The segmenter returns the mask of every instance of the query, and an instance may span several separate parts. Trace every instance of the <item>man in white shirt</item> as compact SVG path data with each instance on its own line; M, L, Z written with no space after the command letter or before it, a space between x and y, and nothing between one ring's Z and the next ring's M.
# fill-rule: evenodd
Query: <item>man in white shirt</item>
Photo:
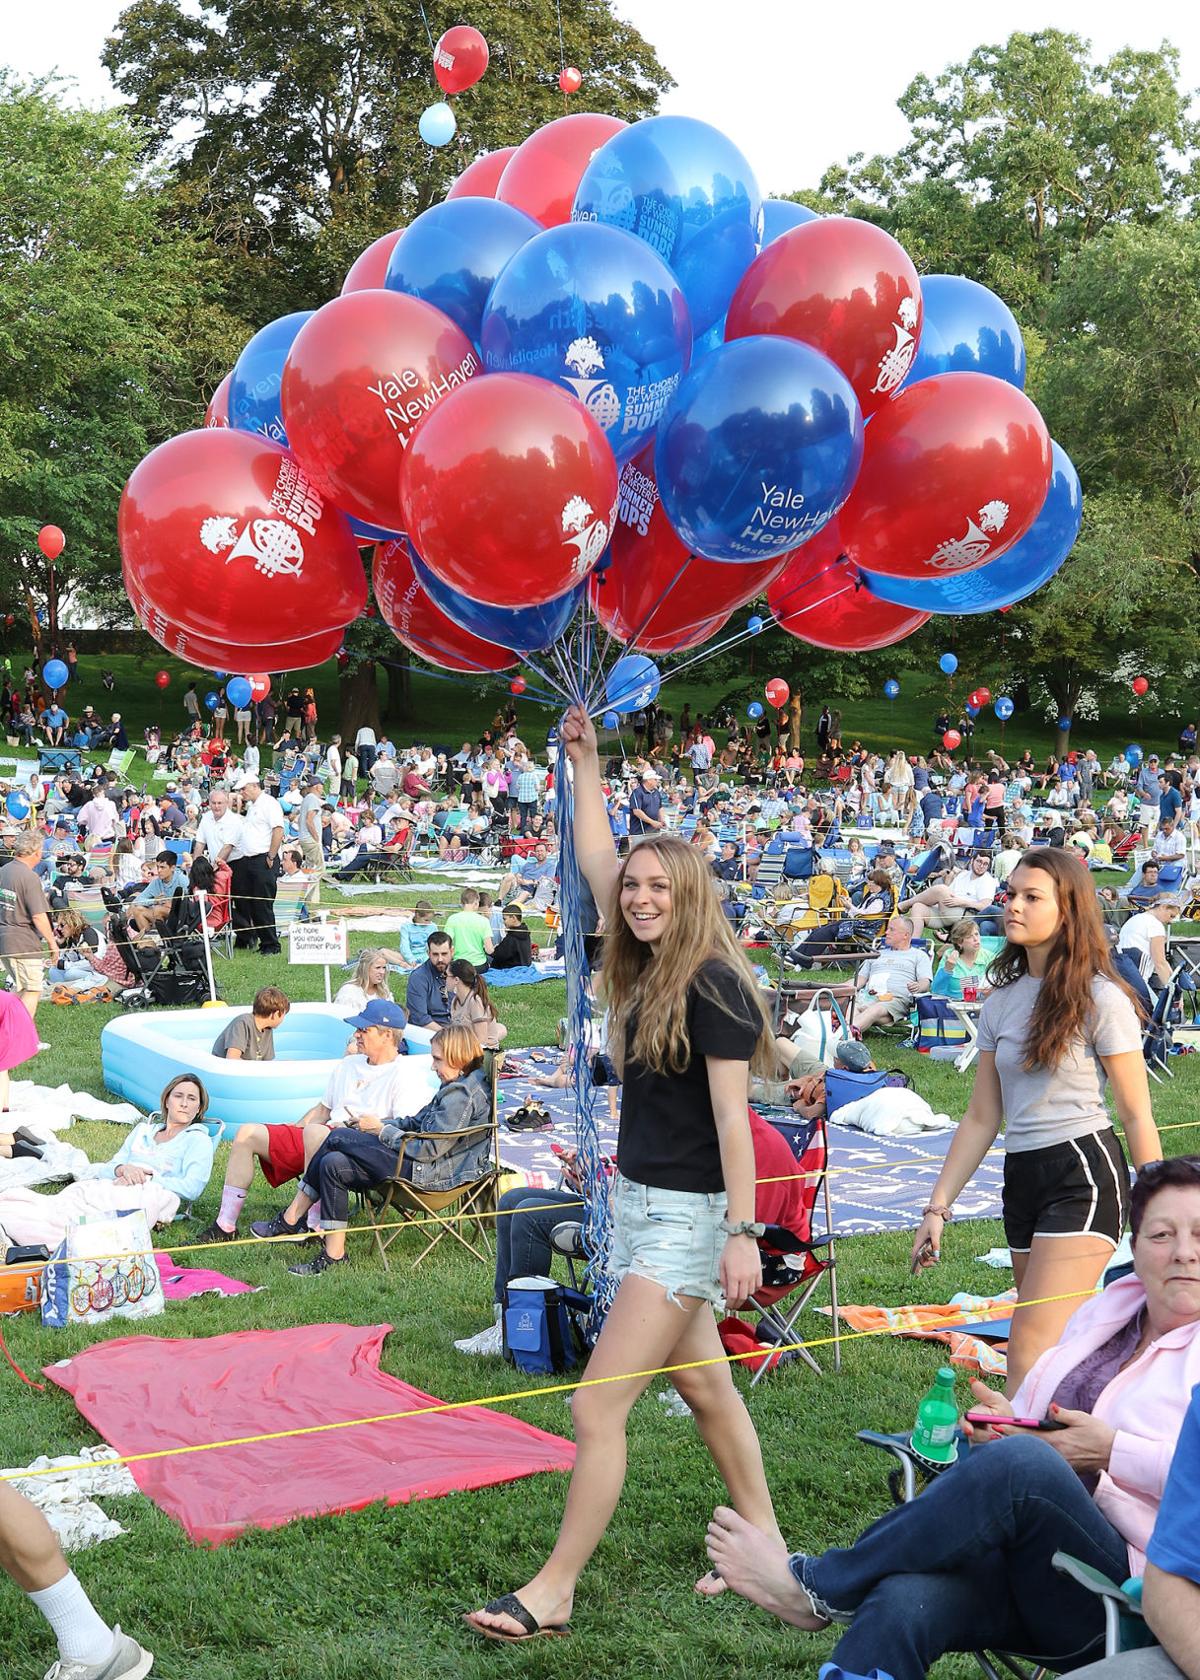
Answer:
M894 915L888 922L884 949L859 967L856 977L857 990L853 1020L856 1028L864 1033L882 1022L896 1023L906 1018L911 1009L913 998L929 992L932 980L931 959L927 951L913 946L914 931L911 919Z
M235 945L240 948L252 947L257 940L262 955L280 954L280 948L274 913L279 854L285 831L285 821L279 801L265 793L257 779L249 779L244 788L244 810L240 835L230 859L233 878L232 905L236 932Z
M1151 850L1152 856L1161 863L1183 861L1186 856L1186 845L1184 836L1173 817L1162 820L1154 839Z
M228 862L241 834L242 818L230 810L228 792L222 788L214 788L208 798L208 808L200 819L192 849L194 855L204 855L214 866L219 862Z
M1172 922L1181 915L1181 905L1177 899L1167 893L1156 897L1149 909L1136 914L1122 925L1118 939L1118 950L1130 953L1137 962L1142 976L1153 986L1157 984L1164 987L1170 982L1172 971L1166 948L1167 932Z
M966 868L958 871L949 884L934 884L900 906L912 919L914 938L921 937L926 927L948 928L965 913L977 913L993 903L999 890L999 883L991 872L989 854L974 852Z

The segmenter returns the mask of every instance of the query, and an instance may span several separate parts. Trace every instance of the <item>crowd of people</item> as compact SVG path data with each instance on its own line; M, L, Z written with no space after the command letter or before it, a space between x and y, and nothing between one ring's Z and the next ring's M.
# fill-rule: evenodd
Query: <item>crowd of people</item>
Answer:
M78 913L85 892L141 937L161 936L194 892L230 907L237 945L279 951L273 900L285 874L313 892L422 846L445 869L504 864L495 892L467 885L444 923L423 898L393 947L367 947L338 993L348 1040L320 1101L289 1125L243 1125L228 1152L217 1210L199 1242L232 1241L256 1174L291 1198L248 1228L254 1238L320 1241L290 1272L309 1279L345 1265L351 1194L400 1181L436 1191L478 1179L491 1149L493 1061L507 1038L486 976L536 955L526 917L554 917L559 889L555 789L564 754L574 767L574 847L596 914L607 1055L622 1094L611 1198L616 1295L573 1403L578 1456L561 1529L546 1560L516 1589L468 1615L474 1633L508 1642L567 1631L577 1584L621 1496L627 1417L649 1379L627 1373L668 1367L729 1492L708 1528L703 1595L732 1589L799 1629L844 1625L834 1657L848 1671L915 1680L944 1652L986 1644L1075 1668L1103 1651L1103 1608L1068 1583L1049 1589L1051 1555L1062 1546L1111 1575L1146 1571L1149 1622L1166 1650L1146 1673L1197 1675L1194 1612L1200 1560L1184 1510L1200 1476L1200 1415L1188 1399L1200 1373L1200 1162L1162 1161L1142 1049L1147 999L1177 981L1169 933L1189 900L1200 756L1033 761L874 753L841 739L839 718L825 707L808 765L794 709L747 733L654 710L632 716L633 752L602 756L593 725L577 707L536 753L520 738L512 711L456 752L397 747L370 727L322 746L312 697L293 689L280 710L204 719L194 684L184 729L165 746L154 730L148 747L169 778L154 797L107 768L36 779L30 817L0 831L0 958L11 979L0 1038L29 1045L45 983L107 972L106 922ZM761 1236L796 1212L788 1145L746 1105L751 1082L778 1081L799 1113L820 1113L825 1062L789 1036L748 954L801 880L807 928L783 953L796 969L852 956L856 1036L895 1030L926 999L977 1002L979 1059L972 1093L912 1242L914 1271L941 1259L955 1202L1003 1133L1003 1216L1017 1290L1005 1393L973 1385L987 1424L967 1425L958 1462L926 1492L838 1550L796 1552L772 1498L753 1422L723 1356L714 1309L746 1303L762 1286ZM52 1244L81 1212L140 1205L155 1224L206 1194L216 1159L203 1082L186 1074L168 1084L160 1108L93 1177L60 1190L0 1194L0 1234L13 1242ZM504 1197L490 1325L455 1345L473 1356L501 1353L500 1305L511 1277L550 1269L550 1226L593 1193L567 1152L562 1190ZM0 1509L0 1560L54 1622L55 1593L88 1619L36 1527L8 1498ZM291 1000L272 984L214 1037L216 1056L270 1062ZM105 1638L105 1677L137 1674L140 1648L95 1618L82 1656L65 1643L63 1661L92 1662ZM435 1090L416 1113L398 1070L412 1027L427 1030ZM1129 1228L1134 1271L1088 1300ZM0 1125L0 1156L36 1155L37 1137ZM1139 853L1122 886L1096 886L1097 872Z

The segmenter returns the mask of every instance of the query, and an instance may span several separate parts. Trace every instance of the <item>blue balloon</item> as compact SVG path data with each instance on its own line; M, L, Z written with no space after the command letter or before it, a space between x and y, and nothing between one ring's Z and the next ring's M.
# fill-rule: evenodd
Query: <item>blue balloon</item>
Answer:
M631 459L657 427L691 359L691 326L682 290L670 269L647 244L620 229L588 223L572 223L542 231L515 253L496 282L484 311L481 341L487 370L529 373L564 386L580 400L605 431L619 463Z
M223 681L227 674L226 672L219 670L213 672L213 676L218 680Z
M1015 709L1014 701L1009 696L1000 696L994 703L994 711L996 718L1003 722L1007 721L1013 716Z
M864 428L858 402L847 379L830 361L812 347L782 337L750 336L721 346L685 376L659 428L655 451L655 472L663 507L676 533L692 552L713 560L741 562L779 557L820 531L844 500L862 461Z
M805 206L791 201L767 198L762 203L762 225L760 249L764 248L793 228L818 218L818 213Z
M923 324L917 351L902 388L943 373L961 371L978 372L997 377L1023 390L1025 382L1026 358L1021 331L1010 309L997 295L978 282L956 275L922 275Z
M231 374L229 392L229 419L231 427L266 437L286 447L287 439L280 408L280 388L284 364L293 342L314 311L297 311L272 321L253 336L240 354Z
M17 790L13 790L7 794L5 803L7 814L20 822L29 816L31 809L30 801L24 794Z
M387 289L421 298L438 308L459 325L473 343L478 343L488 293L507 263L526 242L541 231L540 224L519 209L490 198L462 198L433 205L417 217L395 243L383 283Z
M747 622L747 629L750 634L757 635L761 633L764 627L764 622L761 616L757 615L753 615Z
M613 711L609 711L604 714L602 720L603 726L606 730L613 731L619 729L619 717L617 713Z
M561 637L573 617L587 585L583 584L552 600L525 608L502 608L478 603L437 578L408 544L415 576L436 606L468 632L494 644L523 654L538 651L551 645Z
M384 529L347 515L354 536L364 545L371 543L383 543L400 539L404 533Z
M958 667L957 657L952 653L948 652L942 654L939 659L939 668L943 674L949 676L954 674Z
M1060 717L1057 722L1058 729L1064 732L1068 732L1072 726L1072 719L1068 717Z
M214 712L219 703L219 695L214 691L208 691L204 697L204 703L207 709Z
M1124 756L1128 765L1135 769L1141 765L1144 755L1143 750L1138 744L1130 744L1125 749Z
M613 136L592 156L576 192L571 220L599 222L626 230L648 243L677 275L688 303L694 334L700 335L725 315L736 285L758 250L762 196L751 167L739 149L717 129L690 117L663 115L637 121Z
M753 701L748 705L747 712L750 718L756 720L762 717L764 708L762 704L757 701Z
M893 603L942 614L976 615L1010 606L1034 593L1058 571L1076 541L1082 518L1082 494L1078 474L1065 452L1056 442L1052 444L1052 478L1045 500L1034 524L1011 549L974 571L932 579L901 578L864 572L864 580L873 593Z
M52 691L62 689L69 681L69 668L65 662L57 658L52 658L46 662L42 669L42 676L45 686Z
M228 700L235 710L244 710L249 707L253 696L253 689L251 684L244 676L235 676L229 680L226 690Z
M889 700L893 700L899 697L901 691L899 682L895 679L889 679L885 682L883 690L884 694Z
M646 655L634 653L624 655L615 662L606 678L605 691L608 705L619 713L628 713L645 708L656 699L661 685L660 673L655 663Z
M967 716L973 719L978 715L980 708L967 701L964 709Z
M452 140L456 131L456 119L450 105L444 101L438 101L425 108L419 118L418 129L421 139L432 147L442 147Z

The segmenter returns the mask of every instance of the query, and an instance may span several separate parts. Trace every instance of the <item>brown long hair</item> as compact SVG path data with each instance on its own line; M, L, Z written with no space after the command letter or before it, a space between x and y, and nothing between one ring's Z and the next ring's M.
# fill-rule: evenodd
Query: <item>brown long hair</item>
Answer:
M693 1051L687 1035L687 994L702 965L715 957L738 974L761 1013L761 1033L751 1059L755 1071L769 1072L774 1056L768 1017L749 961L733 936L716 892L709 867L696 847L670 835L634 846L621 864L611 904L604 906L607 928L601 985L609 1010L609 1050L619 1069L631 1053L641 1064L662 1074L683 1072ZM620 898L630 858L653 850L671 886L672 916L657 956L633 934L620 910ZM729 1000L706 975L697 982L705 996L727 1009ZM636 1029L631 1043L626 1043L630 1020L636 1014Z
M1084 1035L1094 1013L1091 981L1099 975L1120 988L1141 1015L1139 1000L1115 970L1100 908L1087 866L1079 856L1055 847L1042 847L1025 850L1014 868L1037 868L1052 878L1059 914L1059 928L1048 954L1045 972L1030 1020L1025 1043L1024 1065L1027 1070L1056 1068L1064 1059L1073 1041ZM1026 948L1007 940L988 970L988 979L995 988L1012 984L1029 972Z

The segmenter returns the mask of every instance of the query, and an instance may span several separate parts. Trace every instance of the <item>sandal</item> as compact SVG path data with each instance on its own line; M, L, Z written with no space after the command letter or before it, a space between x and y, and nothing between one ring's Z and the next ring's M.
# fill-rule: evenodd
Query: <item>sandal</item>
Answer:
M572 1630L569 1622L551 1627L541 1627L515 1594L509 1593L486 1604L483 1610L489 1614L506 1614L521 1625L524 1631L518 1635L501 1630L483 1627L464 1614L463 1619L471 1630L481 1637L498 1642L515 1643L538 1637L560 1637L568 1635Z

